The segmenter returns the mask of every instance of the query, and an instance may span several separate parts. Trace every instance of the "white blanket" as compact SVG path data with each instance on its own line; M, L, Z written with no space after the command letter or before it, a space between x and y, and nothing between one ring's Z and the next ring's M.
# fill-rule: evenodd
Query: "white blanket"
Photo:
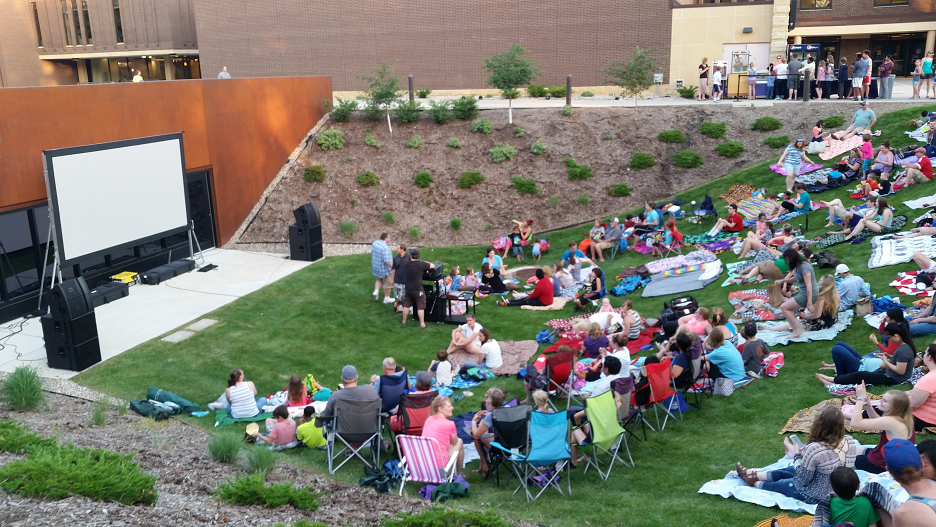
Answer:
M838 318L835 324L828 328L818 331L809 331L794 339L790 339L790 331L780 331L762 330L757 333L758 338L762 340L768 347L778 345L785 345L791 342L807 342L823 340L828 341L832 340L851 323L854 316L854 310L847 310L838 313ZM761 325L766 327L777 326L787 323L783 321L775 321L773 322L763 322Z
M885 266L894 265L910 262L914 252L918 251L932 258L936 257L936 240L930 236L923 236L899 239L888 236L876 236L871 240L872 252L867 268L872 269Z
M904 205L911 209L921 209L930 208L936 205L936 194L924 197L912 200L903 201Z

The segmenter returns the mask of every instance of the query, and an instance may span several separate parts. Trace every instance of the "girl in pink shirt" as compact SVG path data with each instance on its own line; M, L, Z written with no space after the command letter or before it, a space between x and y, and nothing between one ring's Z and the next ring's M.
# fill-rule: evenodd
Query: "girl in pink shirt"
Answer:
M871 169L873 162L873 157L872 136L866 133L862 136L864 141L859 149L861 154L862 162L862 170L866 172Z

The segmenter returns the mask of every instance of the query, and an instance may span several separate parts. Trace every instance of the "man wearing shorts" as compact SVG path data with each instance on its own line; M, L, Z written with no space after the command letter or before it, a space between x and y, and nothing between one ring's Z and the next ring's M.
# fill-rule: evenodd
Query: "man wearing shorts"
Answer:
M397 254L393 260L394 281L393 285L394 301L394 312L402 305L405 295L405 283L407 275L406 270L411 258L407 250L406 246L401 244L397 246Z
M608 229L603 237L589 246L589 249L592 255L592 259L597 259L602 262L604 261L603 256L603 251L613 247L615 244L619 244L623 234L623 230L620 225L617 217L612 218Z
M423 288L422 279L423 274L426 270L435 268L433 263L424 262L419 260L420 253L417 248L412 248L410 252L411 261L407 264L405 286L405 293L403 301L403 317L402 324L406 325L410 309L415 306L419 321L422 328L426 327L424 319L426 304L426 295Z
M868 100L871 81L871 68L872 62L870 58L870 51L865 49L862 53L862 59L865 64L865 76L863 80L863 96L864 100Z
M856 60L853 65L852 84L852 90L851 94L854 100L857 101L862 97L863 91L863 82L866 72L866 66L861 54L856 54Z
M876 116L873 111L869 109L869 105L868 101L861 101L859 110L856 111L853 117L853 121L851 125L843 131L832 134L833 139L842 140L864 132L869 132L876 122ZM861 79L856 74L855 78Z
M932 180L933 176L933 168L931 160L926 155L926 148L921 146L917 148L914 152L918 158L916 162L909 162L902 160L898 160L898 164L906 167L906 171L904 175L895 180L894 184L900 183L906 186L910 186L917 183L924 183Z
M384 289L384 303L390 303L394 301L391 295L391 283L384 283L392 272L392 267L393 259L392 252L389 246L389 235L386 233L382 233L379 238L372 243L371 258L372 256L372 274L376 277L375 288L372 294L372 300L378 301L380 289Z

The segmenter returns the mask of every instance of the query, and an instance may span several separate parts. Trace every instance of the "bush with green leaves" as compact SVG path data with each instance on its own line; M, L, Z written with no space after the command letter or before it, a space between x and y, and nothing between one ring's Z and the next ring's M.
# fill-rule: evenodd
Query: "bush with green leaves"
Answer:
M367 187L378 186L380 182L378 176L372 171L367 171L358 175L356 179L357 183L362 186Z
M575 162L573 158L567 156L564 161L567 167L567 173L568 179L573 180L586 179L590 178L594 175L589 167L585 165L580 165Z
M657 139L662 142L671 143L680 143L686 141L686 136L679 130L666 130L658 134Z
M544 97L548 95L549 91L547 87L542 85L531 84L527 86L527 90L528 94L532 97L539 98Z
M607 186L605 189L608 195L612 197L625 197L631 195L631 191L630 187L625 184L621 183L617 183Z
M42 381L38 373L38 369L33 367L17 366L0 388L0 398L12 409L18 411L26 411L33 410L46 406L46 397L42 385Z
M228 431L219 433L210 438L208 442L208 447L210 455L217 461L223 463L234 463L241 449L244 445L243 434L235 432Z
M563 106L560 112L562 116L563 116L567 117L572 115L573 113L573 107L569 105L564 105L566 106Z
M583 98L584 97L593 97L594 95L594 93L590 91L586 90L581 94Z
M697 91L697 87L693 85L689 86L685 86L681 87L676 90L680 97L687 99L695 99Z
M462 224L462 220L460 218L456 217L450 220L450 228L453 230L459 230Z
M531 145L530 149L533 154L538 155L544 154L546 151L546 147L545 143L541 140L535 140Z
M418 240L420 236L420 230L415 226L411 226L408 231L408 237L412 240Z
M470 132L478 132L486 134L492 133L494 129L493 125L489 119L482 117L480 117L473 121L470 128Z
M457 138L453 137L451 138L450 138L447 144L447 146L454 148L460 148L461 146L460 142Z
M767 116L762 117L754 121L751 128L754 130L763 131L771 131L776 130L782 127L782 122L775 118Z
M719 139L725 137L726 131L726 123L722 122L704 122L700 127L700 133L710 138Z
M515 157L517 153L516 149L511 146L507 143L498 142L489 151L489 155L494 162L499 163L507 160L511 160Z
M453 104L451 100L441 100L443 101L432 100L430 103L430 107L427 112L436 124L444 124L453 118Z
M406 101L398 104L394 110L394 114L404 123L414 122L419 119L419 117L423 110L420 103L416 101Z
M549 95L556 98L562 98L566 97L566 85L554 85L548 87Z
M396 74L395 66L389 62L383 61L378 64L378 67L372 70L373 76L363 75L359 77L367 86L363 99L367 102L362 112L363 118L370 120L377 120L384 119L389 109L394 107L401 98L402 93L400 85L401 79Z
M304 180L308 182L321 182L325 180L327 176L327 172L325 168L321 165L309 165L305 170L303 176Z
M700 166L704 163L703 158L696 152L691 150L683 150L673 155L673 164L678 167L685 168L692 168Z
M352 221L345 221L340 224L340 232L346 237L352 237L356 233L357 229L356 223Z
M483 512L451 510L445 507L437 506L415 514L403 512L397 514L397 518L389 518L384 520L383 527L510 527L511 523L499 517L490 510Z
M417 173L414 179L414 184L422 188L427 188L433 183L434 179L429 171L423 171L418 173Z
M514 188L521 195L525 194L534 195L538 194L539 190L536 186L536 182L533 178L527 179L519 177L512 177L511 181Z
M427 98L431 93L433 91L430 89L416 89L415 92L416 96L423 99Z
M454 117L461 120L467 120L477 116L479 112L476 99L474 97L464 96L457 99L452 102L452 108Z
M785 146L790 143L790 139L788 135L783 135L781 136L771 136L767 137L764 141L766 145L772 148L781 148Z
M382 222L385 224L389 225L393 225L396 221L395 217L393 213L389 211L387 211L382 214Z
M329 129L320 133L316 141L319 146L324 150L335 150L342 149L345 143L343 134L340 130L334 129Z
M525 137L525 130L518 126L514 128L514 136L520 138Z
M615 140L616 138L616 134L612 133L609 133L602 137L603 140Z
M365 144L368 146L374 147L374 148L378 149L383 145L378 142L375 137L371 134L367 134L365 137Z
M843 115L834 115L828 117L824 119L824 128L837 128L843 126L845 119Z
M91 424L95 426L104 426L107 421L107 416L106 411L110 408L106 401L100 400L95 403L94 408L92 412Z
M656 165L656 159L652 154L641 152L637 152L632 155L629 167L636 170L646 169Z
M405 143L406 147L411 148L419 148L423 142L423 141L417 133L413 138Z
M519 98L521 95L520 89L511 89L509 90L501 90L500 94L503 99L508 99L510 100Z
M247 467L251 474L268 474L275 466L277 462L277 453L271 450L264 444L256 447L248 451L246 455Z
M461 175L458 181L459 188L468 189L473 187L478 184L482 183L485 179L482 173L478 171L464 171Z
M318 499L323 494L312 492L312 487L294 488L291 482L278 483L271 486L265 486L265 474L257 473L250 476L238 476L233 480L228 480L220 484L214 494L223 501L233 504L246 506L257 505L273 508L288 504L297 509L313 511L318 510Z
M576 203L581 206L587 206L590 202L590 198L586 195L584 194L580 194L576 200Z
M745 151L744 146L741 142L733 141L726 141L717 145L716 150L718 154L725 157L734 158L738 157Z
M49 439L43 438L27 430L25 426L9 419L2 419L0 422L0 452L9 452L15 454L25 454L28 448L38 449L41 448L53 448L57 447L57 441L54 439Z
M357 110L358 106L358 102L355 100L344 100L340 98L336 98L339 104L335 105L329 100L324 103L325 108L330 110L329 113L330 118L337 122L346 122L350 120L353 112Z

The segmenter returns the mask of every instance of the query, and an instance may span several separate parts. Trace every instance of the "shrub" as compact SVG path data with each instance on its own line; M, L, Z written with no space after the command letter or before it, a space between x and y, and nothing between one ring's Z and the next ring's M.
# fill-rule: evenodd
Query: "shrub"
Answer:
M692 99L696 97L697 90L697 86L691 85L693 86L685 86L676 89L680 97L687 99Z
M508 160L512 160L516 156L517 152L513 147L506 143L497 142L489 151L489 155L494 162L497 163Z
M330 109L329 114L330 117L337 122L346 122L350 120L352 114L358 107L358 102L355 100L343 100L339 98L335 98L338 102L337 106L333 104L330 100L325 102L325 108Z
M259 445L246 453L247 467L250 473L255 474L267 474L275 467L277 460L277 454L265 445Z
M581 206L587 206L590 202L590 198L586 195L584 194L580 194L576 200L576 203Z
M676 143L685 142L686 138L684 134L679 130L666 130L658 134L657 139L662 142L671 143Z
M448 100L438 101L434 100L430 102L430 109L427 111L434 122L438 124L444 124L452 119L452 101Z
M501 97L505 99L515 99L519 98L521 94L519 89L511 89L507 90L501 90Z
M543 141L539 140L535 140L531 145L530 149L532 153L536 155L540 155L546 152L546 147Z
M510 527L510 523L499 517L489 510L483 512L450 510L444 507L437 506L415 514L403 512L398 514L399 519L385 519L383 526L388 527Z
M453 230L459 230L462 224L462 220L459 218L455 217L450 220L450 228Z
M566 85L554 85L548 87L549 94L551 97L562 98L566 96Z
M554 196L549 198L549 202L551 206L556 207L560 206L560 198Z
M373 147L378 149L383 145L379 143L373 135L369 134L368 133L365 137L365 145Z
M358 183L362 186L366 187L377 186L379 185L379 178L374 172L370 171L366 171L358 175L356 179Z
M427 207L431 205L434 201L432 197L433 196L426 196L425 200L424 198L424 203Z
M232 463L236 461L238 454L244 443L242 434L228 431L220 433L209 439L208 444L209 452L212 458L221 463Z
M220 484L215 493L223 501L237 505L260 505L273 508L288 504L297 509L313 511L318 510L318 499L322 494L310 492L312 487L294 488L291 482L285 482L266 487L264 474L257 473L250 476L240 476Z
M459 188L467 189L472 187L483 182L485 178L481 172L477 171L467 171L463 172L458 181Z
M356 232L357 228L355 222L351 221L345 221L340 224L340 230L342 234L346 237L352 237Z
M731 158L735 158L741 155L745 150L743 145L741 142L731 141L723 142L717 145L716 150L719 155Z
M567 117L572 115L573 113L573 107L569 105L565 105L560 111L561 115Z
M55 439L46 439L28 431L24 426L8 419L4 419L0 421L0 452L9 452L15 454L22 454L26 452L27 447L38 448L57 448L57 443Z
M616 139L616 135L613 133L609 133L602 137L603 140L612 140Z
M450 147L456 148L460 148L461 146L460 142L457 138L453 137L451 138L450 138L447 144Z
M697 152L690 150L683 150L673 155L673 164L682 168L693 168L702 165L704 162L701 156Z
M590 178L594 175L588 166L577 164L570 156L565 159L565 163L567 166L567 175L569 180L586 179Z
M349 163L353 162L354 158L352 157L348 157L343 160L347 163Z
M761 117L754 121L751 128L754 130L765 131L771 131L776 130L782 127L782 122L775 118L767 116Z
M612 197L623 197L630 196L631 190L626 184L620 183L612 184L606 187L605 189L608 195Z
M536 186L535 180L533 178L527 179L519 177L513 177L511 180L514 188L520 195L527 194L534 195L538 194L539 190Z
M478 115L477 100L469 96L464 96L453 101L452 105L454 118L463 120L468 120Z
M725 137L726 131L726 124L723 122L705 122L700 127L700 133L710 138L719 139Z
M828 117L824 119L824 128L836 128L840 127L844 124L845 120L844 115L834 115Z
M516 127L515 128L514 133L515 137L521 138L525 136L525 130L524 130L518 126Z
M388 211L387 211L383 213L382 218L383 223L388 224L386 225L391 225L395 223L395 217L392 212Z
M430 89L416 89L415 92L416 96L423 99L427 98L431 93L433 91Z
M38 368L18 366L0 389L0 398L12 409L18 411L24 411L33 410L45 406L46 397L42 387L42 381L38 374Z
M423 141L419 135L417 134L418 135L414 135L412 139L405 143L408 148L418 148L422 143L423 145Z
M531 84L527 86L527 91L531 97L539 98L541 97L545 97L549 92L546 86L540 85Z
M411 240L416 240L418 239L420 235L420 231L417 227L413 226L411 226L408 231L408 235Z
M306 182L311 182L315 181L320 182L325 180L327 176L327 172L325 168L321 165L309 165L305 170L303 176Z
M335 150L342 149L345 143L342 132L336 129L329 129L320 133L316 141L319 146L324 150Z
M423 110L419 102L413 101L406 101L398 104L394 110L394 114L404 123L414 122L419 119L419 117Z
M788 135L783 135L781 136L771 136L767 137L764 141L766 145L772 148L781 148L785 146L790 143L790 139Z
M423 171L416 174L414 181L416 185L422 188L428 188L434 180L430 172L428 171Z
M590 91L586 90L581 94L583 98L584 97L593 97L594 95L594 93Z
M91 423L96 426L103 426L106 424L107 420L106 410L110 407L105 401L101 400L96 402L92 414Z
M642 170L646 168L649 168L656 164L656 158L652 155L645 152L634 152L634 155L631 156L630 167L636 170Z
M494 128L492 122L485 117L480 117L473 122L470 128L470 132L478 132L488 134L492 133Z

